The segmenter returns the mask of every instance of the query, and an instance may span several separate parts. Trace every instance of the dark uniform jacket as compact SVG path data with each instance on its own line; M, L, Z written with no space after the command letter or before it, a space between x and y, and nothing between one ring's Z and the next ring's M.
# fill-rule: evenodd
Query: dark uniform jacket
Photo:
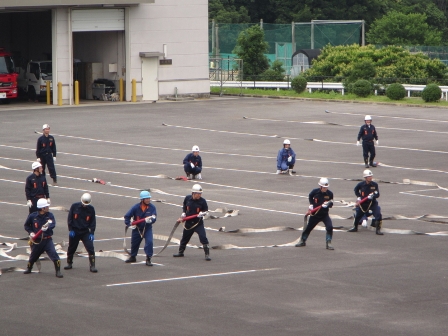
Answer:
M367 124L366 124L362 126L361 125L360 131L359 131L357 140L359 141L362 137L363 142L373 142L374 138L376 140L378 140L378 136L375 128L373 125L367 126Z
M42 136L38 138L36 152L36 157L38 158L47 154L52 154L54 158L55 156L56 158L56 145L54 137L50 134L47 138L44 134Z
M377 193L373 195L372 204L378 203L376 199L380 197L380 194L378 184L372 180L369 184L365 181L363 181L358 183L354 189L355 195L358 197L363 198L376 191ZM366 201L360 206L364 209L368 208L371 202L367 201Z
M183 211L186 215L187 217L190 216L198 214L200 212L204 212L208 211L208 206L206 200L202 197L196 200L193 199L192 195L187 195L184 200L183 205ZM190 228L198 223L198 218L194 218L185 222L185 226L186 228ZM203 219L199 218L199 225L203 224Z
M192 163L196 166L194 167L198 167L202 168L202 161L200 155L196 156L195 157L193 153L190 153L184 158L183 163L184 165L188 163Z
M72 203L68 216L68 227L69 231L74 231L79 234L89 232L92 234L94 234L96 227L96 221L95 210L93 206L89 205L83 206L82 202L78 202L73 204Z
M326 192L322 192L320 188L316 188L311 191L309 195L309 202L313 205L313 209L321 205L325 202L327 202L331 200L333 200L333 194L328 188ZM330 203L327 208L323 208L323 207L316 211L313 215L317 217L321 217L322 218L328 215L329 211L329 210L333 205L333 203Z
M42 238L51 237L53 234L53 230L56 226L56 222L54 217L52 213L48 212L42 215L37 212L32 212L28 217L24 225L24 229L30 234L32 232L37 233L48 220L52 220L52 223L48 227L48 229L44 232L42 232Z
M43 198L49 198L49 190L46 179L45 175L40 174L39 176L33 173L27 177L25 187L25 192L27 200L31 200L36 197Z

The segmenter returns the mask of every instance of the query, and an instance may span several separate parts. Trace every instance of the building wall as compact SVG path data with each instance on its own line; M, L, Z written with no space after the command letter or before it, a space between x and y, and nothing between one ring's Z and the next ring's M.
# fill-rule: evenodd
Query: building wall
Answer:
M141 83L141 65L140 52L164 52L163 46L165 43L167 52L166 58L172 59L172 65L159 65L159 96L173 96L176 87L179 95L208 96L210 91L209 80L208 53L208 0L166 0L157 1L153 4L141 4L137 7L129 7L129 30L128 34L130 46L130 70L130 78L135 78L137 83ZM137 95L141 95L141 85L138 85Z

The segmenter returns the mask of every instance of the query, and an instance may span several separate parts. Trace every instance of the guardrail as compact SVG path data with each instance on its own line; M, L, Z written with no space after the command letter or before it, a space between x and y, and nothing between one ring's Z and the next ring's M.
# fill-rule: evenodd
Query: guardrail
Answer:
M223 81L222 83L222 87L252 88L263 88L286 89L290 89L290 82L279 82L257 81ZM311 94L313 89L334 90L340 91L343 96L346 92L342 83L322 82L307 82L307 89ZM427 86L425 85L402 84L407 92L407 96L410 97L412 91L422 91ZM442 95L441 99L448 101L448 86L439 86L442 91ZM219 87L221 86L221 81L210 81L210 86ZM377 91L375 89L375 95L377 95Z

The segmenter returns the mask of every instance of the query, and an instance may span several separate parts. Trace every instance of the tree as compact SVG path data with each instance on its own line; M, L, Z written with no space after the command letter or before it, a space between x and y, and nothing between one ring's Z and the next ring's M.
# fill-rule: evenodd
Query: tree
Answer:
M269 68L269 62L267 58L264 54L268 52L268 44L264 38L264 32L258 25L254 25L241 32L238 38L234 51L243 61L244 80L252 80L257 79L258 76Z
M248 13L248 10L243 6L241 6L237 9L234 5L228 6L224 6L224 5L222 0L209 0L209 19L215 19L216 22L221 23L248 23L251 19Z
M392 11L381 18L374 21L366 35L368 42L373 44L388 45L440 45L442 38L442 32L430 27L426 22L427 18L426 14L418 14L414 13L408 14L404 14L396 11Z

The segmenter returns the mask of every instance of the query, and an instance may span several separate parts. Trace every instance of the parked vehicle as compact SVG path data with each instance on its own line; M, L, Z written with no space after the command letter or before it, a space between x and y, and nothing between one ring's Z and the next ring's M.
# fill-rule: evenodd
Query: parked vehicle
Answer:
M0 47L0 102L9 103L10 99L15 99L18 95L18 89L17 85L18 79L18 74L14 70L14 64L11 53L4 51L4 49Z
M27 65L26 69L20 68L20 71L18 79L18 83L19 89L27 94L29 99L33 101L36 101L40 99L46 99L47 91L47 81L50 81L50 90L52 90L52 61L30 61Z

